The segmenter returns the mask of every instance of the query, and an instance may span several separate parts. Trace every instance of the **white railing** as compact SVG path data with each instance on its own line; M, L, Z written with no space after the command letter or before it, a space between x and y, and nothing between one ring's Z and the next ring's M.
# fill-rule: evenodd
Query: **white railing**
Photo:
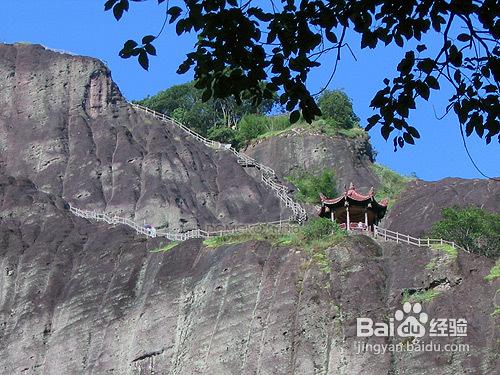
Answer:
M83 210L79 209L70 205L70 211L75 215L87 219L105 222L108 224L122 224L134 229L137 233L145 235L152 238L159 237L164 237L172 241L183 241L194 238L202 238L204 239L212 237L241 233L249 230L263 226L267 227L271 226L280 231L290 231L298 226L288 221L276 221L263 223L241 224L236 227L229 229L206 231L201 229L197 229L182 233L178 232L169 232L165 229L146 228L136 223L132 220L114 215L112 216L102 212Z
M238 163L244 167L254 167L261 172L261 181L273 190L278 198L285 203L285 207L291 208L293 215L290 219L302 224L307 218L307 214L304 208L289 196L287 187L276 182L276 174L273 169L258 162L254 159L247 155L238 151L230 145L207 139L176 120L164 114L157 112L139 104L131 103L131 105L134 109L142 111L151 115L161 121L171 123L175 125L202 143L211 148L218 150L226 150L232 152L237 158Z
M399 243L411 244L416 246L423 247L431 247L434 245L442 245L446 244L458 249L468 252L466 250L459 246L454 242L441 239L422 238L418 238L408 235L382 228L374 225L374 229L373 233L374 237L382 239L386 241L391 241Z

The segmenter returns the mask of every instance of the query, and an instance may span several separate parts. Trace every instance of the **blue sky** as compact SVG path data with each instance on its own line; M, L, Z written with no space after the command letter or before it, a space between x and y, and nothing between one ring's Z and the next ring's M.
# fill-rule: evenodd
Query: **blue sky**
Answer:
M149 72L144 72L135 59L124 60L118 57L118 52L127 39L138 39L144 35L157 33L163 21L163 10L152 0L145 3L131 3L131 11L117 23L111 13L103 11L104 0L2 0L0 7L0 42L6 43L23 42L39 43L51 48L99 58L108 64L116 81L125 97L130 100L143 98L175 84L186 82L192 78L192 74L176 75L176 69L192 46L193 37L177 37L172 26L166 29L160 40L155 42L159 56L151 58ZM403 150L393 151L392 142L385 142L377 127L370 131L372 142L378 153L377 161L403 174L415 173L419 177L426 180L435 180L446 177L481 178L470 162L463 147L457 120L452 113L440 121L436 117L444 112L448 97L445 92L431 92L431 102L419 102L419 107L410 117L412 124L419 129L422 138L413 146L405 146ZM382 78L393 76L396 66L405 50L396 48L381 48L367 51L359 49L359 41L350 38L349 42L358 61L345 52L330 88L342 88L353 100L355 111L363 121L374 113L369 107L372 96L382 87ZM490 176L500 176L499 146L495 139L489 146L479 138L473 136L466 139L469 149L474 159L483 172ZM333 54L323 60L324 65L311 76L309 87L312 92L317 92L328 79L335 56Z

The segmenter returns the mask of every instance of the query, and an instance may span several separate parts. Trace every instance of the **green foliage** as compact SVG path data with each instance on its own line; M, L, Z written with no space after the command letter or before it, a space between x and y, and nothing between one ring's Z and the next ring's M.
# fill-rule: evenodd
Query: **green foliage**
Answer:
M389 199L389 207L394 204L397 198L403 191L405 189L408 182L411 181L411 178L400 175L388 168L379 164L373 164L372 166L373 170L379 179L380 185L377 190L375 198L379 201L382 199L387 198Z
M253 240L262 240L261 233L254 231L248 231L244 232L235 234L230 234L219 236L215 236L204 240L203 243L206 247L213 248L217 248L226 245L230 245L242 243Z
M332 264L331 266L331 261L328 255L325 250L318 250L320 251L313 252L311 256L311 261L318 265L320 271L326 274L329 274L331 270Z
M296 194L296 198L300 201L308 203L319 203L320 201L319 194L322 193L327 196L332 197L337 196L335 174L331 171L325 170L317 174L308 173L304 171L300 171L291 176L286 177L286 180L290 182L297 187L298 191Z
M433 270L436 266L437 265L437 261L436 258L433 258L425 267L425 269L429 270Z
M168 115L206 137L221 142L231 144L238 149L251 140L267 138L284 132L292 127L288 115L281 115L265 116L272 109L276 101L275 97L266 100L257 106L253 105L250 99L244 99L239 106L234 99L209 99L203 102L203 92L197 89L194 82L176 85L153 96L136 102L161 113ZM310 126L311 130L315 130L328 135L340 135L351 138L357 137L365 134L364 130L352 122L358 118L352 113L350 117L337 110L344 118L341 122L330 118L323 118L316 121ZM343 93L339 91L328 92L333 93L341 98L352 108L349 98ZM302 117L292 126L300 128L309 128L309 127ZM350 128L345 125L346 121L352 123Z
M206 136L212 127L220 128L225 127L233 129L241 118L247 114L253 114L257 115L269 112L273 107L276 100L275 96L265 100L258 105L254 105L250 99L243 99L239 106L233 98L212 98L204 100L204 92L198 89L193 81L185 84L175 85L151 97L148 97L138 102L138 103L156 111L163 113L170 116L201 134ZM220 132L214 131L213 136L221 136ZM233 141L240 138L234 136Z
M179 242L175 241L173 241L168 244L164 246L150 251L152 253L164 253L168 252L179 244Z
M334 61L333 73L351 48L344 38L359 40L361 49L371 49L393 45L407 50L404 56L395 66L397 72L392 80L386 78L370 104L378 113L368 119L368 128L378 125L384 138L396 133L393 139L395 149L414 142L420 136L416 128L409 124L410 110L416 109L418 102L430 100L432 91L439 90L442 82L451 86L448 110L453 109L467 136L474 133L490 142L493 137L500 137L499 115L498 111L500 74L497 68L500 64L498 44L498 5L494 0L482 1L416 1L407 6L389 6L383 1L287 1L277 7L271 2L259 2L246 7L235 1L206 0L201 3L197 1L182 1L168 8L167 19L178 35L193 33L199 36L177 71L181 75L193 69L198 88L202 89L204 99L232 97L240 99L246 91L258 103L271 97L276 92L281 92L280 101L291 114L292 121L298 119L298 107L305 121L311 123L321 112L307 86L309 74L324 61ZM128 39L119 55L124 58L137 57L139 64L147 70L150 56L157 55L153 43L158 36L147 35L140 42ZM117 21L129 10L130 0L106 0L105 11L112 11ZM437 40L440 44L428 49L423 40ZM158 0L162 13L164 0ZM270 81L262 86L262 79Z
M402 303L409 302L414 303L418 302L420 303L425 302L429 302L431 301L439 295L440 295L440 291L439 291L432 289L428 289L430 290L421 291L411 294L411 296L408 290L404 290L403 294L403 298Z
M207 136L209 139L217 141L222 143L229 144L238 149L241 145L241 141L236 130L231 128L225 127L213 127L209 129Z
M456 258L458 254L457 248L452 246L449 244L434 244L430 246L432 247L431 248L435 250L444 252L453 258Z
M206 135L209 128L213 126L220 120L220 116L217 112L212 103L204 103L201 99L201 92L195 88L193 82L173 86L166 90L162 91L155 95L144 99L138 102L138 103L156 111L160 112L172 117L182 123L203 135Z
M307 225L303 225L300 236L302 240L307 242L312 241L323 238L327 238L329 236L333 233L337 233L341 232L339 225L334 221L324 218L313 218L307 222Z
M430 236L451 241L471 252L489 257L498 257L500 254L500 215L492 213L477 207L468 207L466 208L454 207L442 209L442 215L443 219L433 224Z
M291 127L291 125L286 115L274 116L267 116L256 114L248 114L243 116L238 124L237 130L239 139L243 141L249 141L254 139L261 138L283 131Z
M309 221L303 226L298 226L289 232L281 232L278 227L263 226L249 230L227 235L209 238L204 241L204 246L215 248L220 246L260 240L270 242L275 245L290 246L306 250L312 254L332 246L347 234L336 223L324 218L317 218Z
M488 275L486 277L485 275L485 280L489 281L490 282L496 279L496 278L500 278L500 260L497 260L496 263L491 269Z
M268 129L266 125L267 117L253 114L249 114L244 116L243 116L238 125L238 133L242 140L246 140L245 141L257 138L260 135L265 133Z
M338 90L325 90L318 100L318 104L321 110L323 118L329 120L328 124L336 128L346 129L350 129L358 125L359 119L353 111L351 99L342 91Z

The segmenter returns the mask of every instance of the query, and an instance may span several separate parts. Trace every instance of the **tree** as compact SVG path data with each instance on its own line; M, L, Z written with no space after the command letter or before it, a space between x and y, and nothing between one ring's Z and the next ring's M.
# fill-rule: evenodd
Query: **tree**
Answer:
M158 5L166 7L167 21L175 26L177 35L194 32L199 36L195 45L178 69L178 73L185 73L193 68L197 88L203 89L203 99L233 97L239 105L242 92L248 92L257 104L279 90L281 103L289 110L291 123L299 120L301 111L303 119L309 122L322 113L305 84L311 70L321 65L320 58L329 53L335 54L336 62L332 68L332 77L343 53L350 46L345 42L348 33L360 36L361 48L376 48L379 44L403 46L407 40L411 46L397 66L397 75L392 79L383 79L384 87L374 95L371 105L378 113L368 119L367 130L378 125L385 140L395 133L393 140L395 149L420 137L418 130L408 123L409 111L415 109L419 99L428 100L433 90L439 90L443 84L450 85L452 92L446 112L453 110L457 115L461 130L468 136L474 132L489 144L494 136L500 141L500 109L499 98L500 62L500 24L497 0L301 0L287 0L264 2L225 0L179 0L176 5L158 0ZM147 35L140 42L128 39L120 53L123 58L137 57L140 64L147 70L149 64L148 55L155 55L156 51L152 43L159 36ZM112 10L118 21L129 8L129 0L107 0L104 9ZM438 52L428 50L426 44L421 42L424 35L441 41ZM261 81L268 81L263 87Z
M251 100L247 99L243 99L241 105L237 106L234 98L211 98L204 101L203 92L195 88L195 83L191 82L185 84L175 85L151 97L149 97L137 102L154 110L168 115L194 129L203 135L207 135L209 131L212 127L229 127L234 129L239 121L245 114L252 113L267 113L273 108L275 101L275 97L264 100L258 105L253 105ZM229 133L225 132L225 138ZM217 136L221 136L220 131Z
M325 90L318 99L318 104L321 110L323 118L333 121L335 126L346 129L350 129L357 125L358 125L359 119L354 112L352 107L352 103L350 99L343 91L337 90L332 91L328 90Z
M500 215L492 213L476 207L461 208L457 207L453 207L443 209L442 214L443 219L433 224L432 230L430 235L439 238L455 242L460 246L471 252L491 257L498 257L500 254Z

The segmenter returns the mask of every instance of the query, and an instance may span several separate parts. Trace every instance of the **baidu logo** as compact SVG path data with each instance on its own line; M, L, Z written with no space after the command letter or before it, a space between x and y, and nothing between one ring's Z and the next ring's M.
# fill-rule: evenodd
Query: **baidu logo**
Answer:
M449 319L439 318L429 320L428 314L422 311L422 305L418 302L413 304L409 302L405 302L401 310L398 309L388 322L375 322L370 318L357 318L357 337L369 337L373 336L384 337L391 337L398 336L404 338L410 337L421 338L426 335L439 337L446 336L467 336L467 321L464 319Z
M395 321L401 322L397 328L397 335L401 337L422 337L425 335L426 329L424 325L428 322L428 315L424 312L422 312L422 307L420 303L415 303L412 307L412 303L406 302L403 306L403 310L397 310L395 314Z

